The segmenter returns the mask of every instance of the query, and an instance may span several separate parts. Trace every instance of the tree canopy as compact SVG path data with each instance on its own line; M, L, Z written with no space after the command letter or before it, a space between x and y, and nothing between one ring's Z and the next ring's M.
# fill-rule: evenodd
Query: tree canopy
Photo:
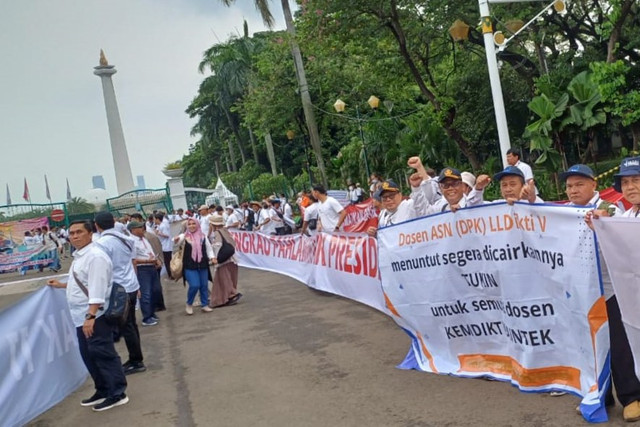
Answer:
M204 53L199 68L205 77L186 113L198 120L191 132L199 138L182 160L187 185L215 186L214 177L224 173L227 180L246 185L267 171L283 175L290 185L307 183L310 172L318 180L317 154L320 150L330 185L344 188L345 182L367 181L367 170L405 182L407 157L418 154L434 170L449 165L489 174L502 167L483 42L477 2L457 0L432 0L425 2L406 0L301 0L295 20L295 41L301 52L321 144L313 146L299 94L301 90L290 43L292 32L270 31L250 35L245 23L245 33L214 45ZM640 79L637 63L640 57L639 6L634 0L583 0L567 2L565 12L550 8L499 51L500 73L512 146L523 148L530 162L553 173L569 164L615 157L619 148L636 148L640 137ZM510 36L518 26L537 15L546 3L492 4L491 17L494 29ZM464 41L454 42L448 29L456 19L467 23L470 31ZM347 104L343 113L335 112L334 104L338 98ZM372 94L381 100L374 110L366 102Z

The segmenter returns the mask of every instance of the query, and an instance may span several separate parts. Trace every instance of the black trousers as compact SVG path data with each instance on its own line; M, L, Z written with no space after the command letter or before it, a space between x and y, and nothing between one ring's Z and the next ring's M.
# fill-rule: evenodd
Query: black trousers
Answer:
M135 291L127 294L129 295L130 307L128 317L124 325L120 327L120 335L124 338L129 355L128 356L128 361L132 363L141 363L143 360L139 330L137 324L135 310L137 299L137 295L138 291Z
M116 351L113 340L113 326L101 317L95 319L93 335L86 339L81 326L76 328L80 353L84 363L94 382L96 391L102 396L106 398L115 397L119 396L125 392L127 383L122 366L120 357Z
M158 277L157 286L153 290L152 294L155 302L155 311L162 311L166 310L166 307L164 299L162 286L161 281L160 272L161 274L161 269L156 269Z
M172 253L171 251L165 252L167 251L163 251L163 256L164 264L166 268L167 274L170 279L173 279L171 274L170 263L172 257Z
M620 311L616 296L613 296L606 301L607 313L608 311L610 338L611 370L613 383L615 387L618 400L624 406L640 399L640 382L635 373L634 360L630 345L622 321ZM612 391L610 387L607 400L612 399Z

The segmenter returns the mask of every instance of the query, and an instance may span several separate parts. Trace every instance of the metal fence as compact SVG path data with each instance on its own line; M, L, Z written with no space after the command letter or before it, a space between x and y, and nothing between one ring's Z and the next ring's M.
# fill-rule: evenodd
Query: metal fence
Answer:
M161 210L167 212L172 212L173 206L170 197L166 188L161 189L150 189L134 190L106 200L107 209L116 216L138 212L145 215L155 210Z

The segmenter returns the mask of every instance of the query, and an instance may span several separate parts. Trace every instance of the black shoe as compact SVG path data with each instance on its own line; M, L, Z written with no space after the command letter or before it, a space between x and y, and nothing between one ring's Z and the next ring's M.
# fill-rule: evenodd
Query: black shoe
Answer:
M102 403L96 405L91 409L98 412L108 410L114 407L123 405L129 402L129 398L124 393L119 396L105 399Z
M124 374L127 375L138 373L146 371L146 369L145 365L141 362L139 363L131 363L123 365Z
M93 396L90 397L81 401L81 406L87 407L96 405L100 404L106 400L106 398L102 396L99 392L96 391Z

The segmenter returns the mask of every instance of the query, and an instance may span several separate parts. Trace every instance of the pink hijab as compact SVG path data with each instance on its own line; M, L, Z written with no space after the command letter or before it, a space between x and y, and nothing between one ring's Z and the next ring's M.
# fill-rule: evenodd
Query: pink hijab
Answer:
M200 222L194 219L188 219L187 224L192 221L196 224L197 227L195 232L188 232L188 227L185 234L185 238L189 238L191 242L192 249L191 254L192 259L197 263L201 262L202 256L202 242L205 237L201 230Z

